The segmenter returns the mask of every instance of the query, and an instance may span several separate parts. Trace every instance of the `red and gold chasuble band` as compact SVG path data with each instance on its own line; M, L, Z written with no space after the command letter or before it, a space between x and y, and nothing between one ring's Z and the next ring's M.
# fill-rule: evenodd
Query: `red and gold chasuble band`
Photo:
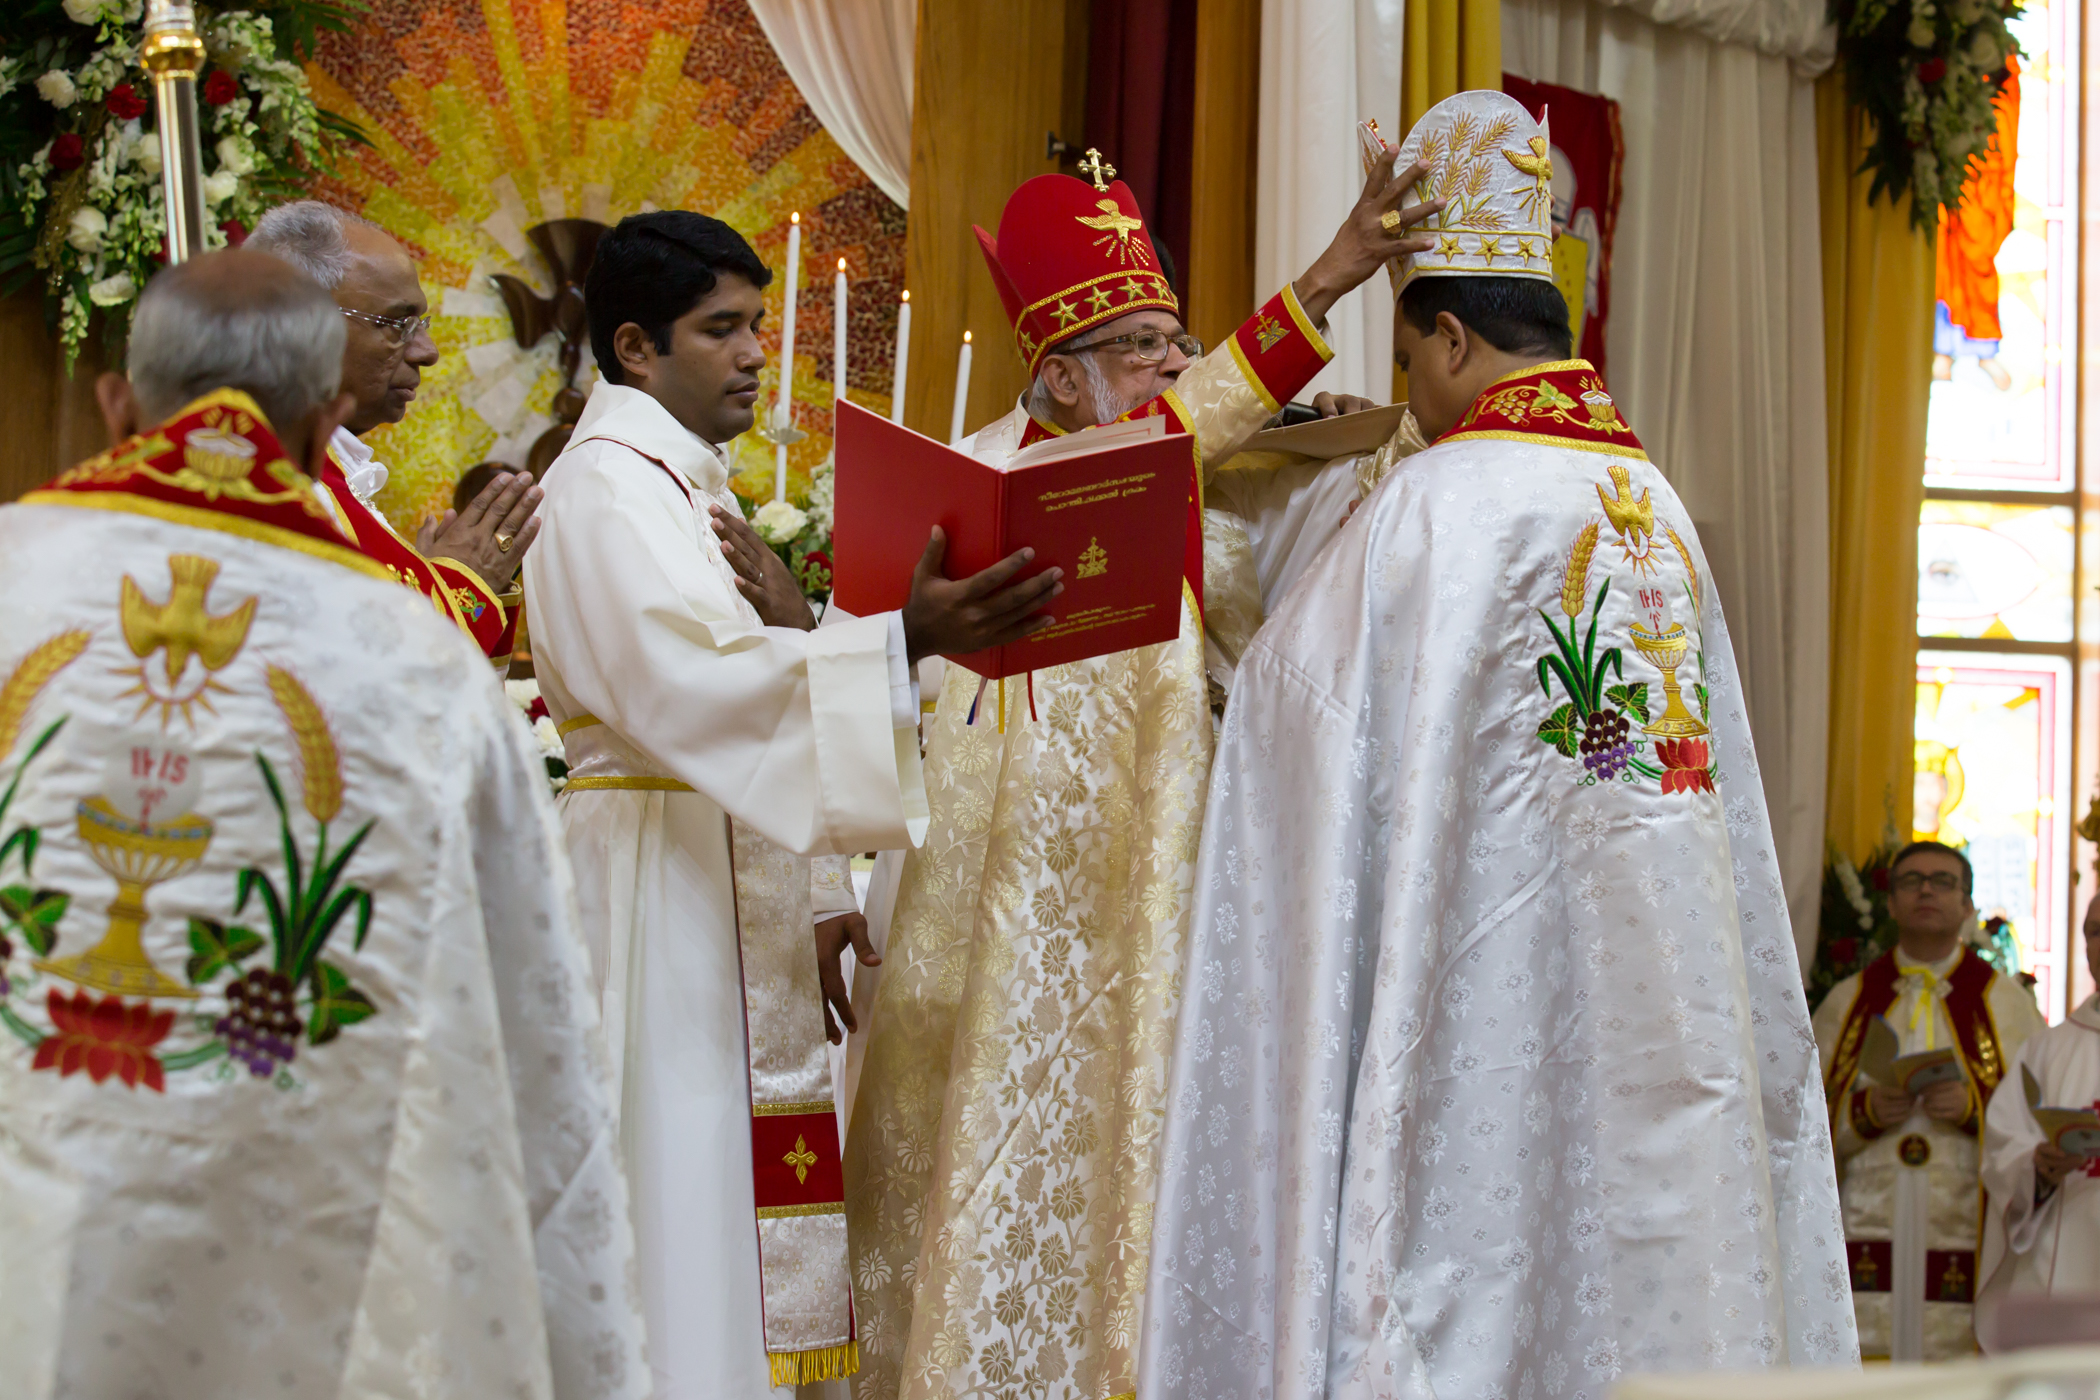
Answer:
M496 664L507 664L512 650L516 623L515 614L504 608L486 582L468 567L453 560L426 558L357 498L332 452L320 478L358 546L399 581L425 595L442 615L456 622Z
M809 1104L755 1104L752 1121L753 1176L756 1209L760 1219L813 1214L843 1214L845 1207L838 1122L834 1106L829 1101Z
M1331 352L1312 326L1288 285L1237 330L1228 345L1237 365L1272 412L1303 388L1331 357ZM1195 457L1184 543L1184 579L1200 613L1203 603L1203 466L1199 450ZM1194 433L1193 415L1171 388L1123 416L1120 422L1165 417L1174 433ZM1018 444L1021 449L1062 433L1032 416Z
M203 528L220 530L324 558L381 578L388 572L347 538L315 497L311 479L287 457L259 408L246 393L222 388L197 399L164 422L69 470L21 501L112 510Z
M1527 367L1497 380L1482 392L1458 423L1432 445L1472 439L1516 440L1574 447L1646 460L1644 449L1618 410L1599 373L1586 360L1567 360Z
M1945 979L1949 987L1944 1003L1955 1033L1957 1048L1973 1088L1976 1103L1985 1103L2005 1072L2005 1060L1988 1007L1988 990L1996 972L1972 950L1964 947L1962 957ZM1893 949L1872 961L1862 972L1859 990L1844 1020L1824 1085L1834 1134L1842 1113L1848 1112L1868 1026L1895 1005L1901 979Z

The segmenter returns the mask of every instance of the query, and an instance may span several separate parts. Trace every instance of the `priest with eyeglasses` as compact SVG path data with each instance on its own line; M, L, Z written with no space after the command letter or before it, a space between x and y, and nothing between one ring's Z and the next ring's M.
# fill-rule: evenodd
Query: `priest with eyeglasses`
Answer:
M1848 1262L1863 1357L1906 1361L1947 1359L1974 1354L1973 1306L1979 1286L1977 1249L1983 1202L1979 1181L1979 1137L1986 1105L2023 1045L2044 1024L2030 991L1983 960L1962 936L1974 916L1972 869L1965 855L1937 841L1919 841L1902 848L1891 863L1890 913L1898 929L1897 945L1833 988L1814 1016L1838 1167ZM1907 1057L1949 1047L1955 1053L1946 1077L1928 1085L1902 1066ZM1872 1042L1892 1031L1899 1060L1875 1072ZM1916 1092L1882 1080L1902 1077Z

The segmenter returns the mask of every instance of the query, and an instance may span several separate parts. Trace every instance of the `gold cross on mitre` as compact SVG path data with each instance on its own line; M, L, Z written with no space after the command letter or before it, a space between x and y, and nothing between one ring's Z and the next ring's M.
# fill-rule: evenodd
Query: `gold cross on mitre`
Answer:
M1116 168L1104 161L1098 149L1089 148L1078 166L1079 171L1090 179L1097 191L1105 191L1109 188L1108 181L1113 179L1117 173Z
M805 1136L799 1134L794 1149L782 1159L784 1163L794 1168L799 1183L806 1182L808 1170L819 1160L817 1154L808 1149Z

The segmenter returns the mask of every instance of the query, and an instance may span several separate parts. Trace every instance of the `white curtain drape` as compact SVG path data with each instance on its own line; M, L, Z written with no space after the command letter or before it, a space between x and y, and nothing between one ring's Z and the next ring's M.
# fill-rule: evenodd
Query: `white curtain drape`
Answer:
M1625 145L1624 183L1613 253L1611 321L1607 329L1608 381L1646 447L1684 499L1701 533L1729 619L1798 945L1813 951L1823 857L1828 687L1828 497L1820 250L1812 61L1709 38L1702 27L1665 26L1605 0L1502 0L1503 65L1510 73L1610 96L1620 103Z
M1390 136L1399 120L1404 0L1265 0L1262 7L1261 74L1255 262L1257 299L1264 299L1305 270L1327 245L1361 193L1364 180L1354 123L1373 116ZM1392 388L1392 292L1382 272L1330 311L1327 337L1337 354L1300 397L1326 390L1389 402Z
M885 194L901 206L908 206L917 0L749 0L750 6L789 75L825 130Z

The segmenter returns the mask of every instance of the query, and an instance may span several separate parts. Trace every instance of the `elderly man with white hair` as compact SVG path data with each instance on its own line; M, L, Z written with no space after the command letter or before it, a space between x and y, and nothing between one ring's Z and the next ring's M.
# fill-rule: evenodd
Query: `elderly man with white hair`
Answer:
M114 444L0 515L0 926L0 1341L10 1397L641 1396L649 1386L604 1059L569 880L537 756L476 649L344 536L312 487L353 398L338 393L345 322L324 292L282 261L232 249L164 270L143 293L129 343L129 374L97 385Z
M422 371L439 359L429 328L432 320L414 262L400 243L371 221L319 201L301 199L266 212L244 246L288 261L330 293L346 323L341 386L354 399L351 412L329 437L329 460L317 474L339 525L399 580L427 595L439 613L457 622L498 666L509 662L522 592L517 580L520 563L539 526L533 515L542 495L527 473L498 473L465 508L426 523L413 544L398 534L373 502L389 476L361 435L403 419L418 389Z

